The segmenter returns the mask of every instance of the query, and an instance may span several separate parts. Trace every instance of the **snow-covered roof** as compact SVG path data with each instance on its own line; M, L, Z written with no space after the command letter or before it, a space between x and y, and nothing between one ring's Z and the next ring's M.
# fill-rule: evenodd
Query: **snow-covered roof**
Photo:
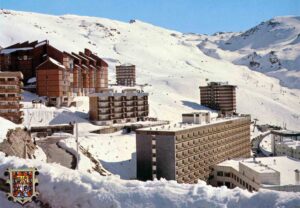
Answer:
M295 185L295 170L298 169L300 170L300 160L295 159L285 156L282 156L278 157L266 157L256 158L254 163L253 158L243 159L234 159L225 161L218 164L218 166L224 166L231 167L238 171L239 171L239 163L243 163L242 164L259 173L272 173L276 172L276 171L280 173L280 185Z
M134 64L128 63L124 63L124 64L119 65L121 66L136 66Z
M138 131L150 131L157 132L155 131L171 132L175 132L190 129L192 129L204 126L208 126L213 124L220 123L228 121L236 120L244 117L237 116L235 117L219 118L211 121L210 123L203 123L199 124L189 123L176 123L168 125L164 125L156 127L150 127L138 129Z
M300 131L284 130L272 130L271 133L274 134L284 136L300 136Z
M50 57L49 56L49 60L56 65L62 68L65 68L65 66L61 64L61 63Z
M36 81L36 77L31 77L33 78L28 79L27 83L29 84L37 82Z
M16 51L24 51L34 49L31 47L25 47L23 48L16 48L6 49L2 49L0 52L0 54L9 54Z

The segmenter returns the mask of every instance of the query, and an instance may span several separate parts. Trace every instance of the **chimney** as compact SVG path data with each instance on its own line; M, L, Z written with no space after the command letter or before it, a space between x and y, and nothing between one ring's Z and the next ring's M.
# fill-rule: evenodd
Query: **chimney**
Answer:
M89 49L85 48L84 50L84 54L88 56L91 56L92 53L91 52Z
M210 112L207 112L206 117L206 123L210 123L211 121L211 117Z
M256 155L253 155L253 162L256 163Z
M295 183L296 185L300 185L300 172L297 168L295 171Z

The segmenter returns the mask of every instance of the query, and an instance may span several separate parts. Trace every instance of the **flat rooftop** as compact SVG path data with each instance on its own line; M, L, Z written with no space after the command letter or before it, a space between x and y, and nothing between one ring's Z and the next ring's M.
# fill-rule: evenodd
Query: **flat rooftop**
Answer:
M280 172L280 185L295 185L295 171L296 169L300 170L300 160L295 159L285 156L281 156L277 157L266 157L256 158L256 162L253 161L253 158L241 159L236 159L228 160L218 164L218 166L226 166L231 167L238 171L239 171L239 163L241 163L246 166L259 173L272 173L276 171Z
M143 128L136 130L140 132L146 131L157 132L175 132L184 130L193 129L199 127L208 126L210 125L224 122L229 121L237 120L243 118L247 118L243 116L236 116L234 117L218 118L215 120L213 120L209 123L194 124L180 123L176 123L165 125L154 127Z
M112 89L107 89L102 92L90 94L89 97L93 97L110 96L116 96L114 97L123 96L147 96L150 94L137 89L131 88L116 89L110 88Z
M271 133L276 135L289 136L300 136L300 131L284 130L272 130Z

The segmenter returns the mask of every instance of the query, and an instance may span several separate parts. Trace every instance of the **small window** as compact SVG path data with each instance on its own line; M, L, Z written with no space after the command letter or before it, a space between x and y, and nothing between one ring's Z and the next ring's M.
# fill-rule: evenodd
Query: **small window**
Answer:
M217 186L223 186L223 182L219 181L217 181Z
M228 188L230 188L230 182L225 182L225 186Z
M217 174L217 176L223 176L223 172L222 171L218 171Z

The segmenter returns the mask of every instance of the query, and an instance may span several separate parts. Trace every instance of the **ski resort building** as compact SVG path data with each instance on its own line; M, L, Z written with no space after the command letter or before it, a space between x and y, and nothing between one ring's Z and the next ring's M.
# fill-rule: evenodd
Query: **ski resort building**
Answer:
M288 156L300 160L300 132L287 130L275 130L271 131L271 150L274 156Z
M214 165L231 158L246 158L250 157L250 116L245 115L227 118L216 118L215 116L204 113L201 123L184 123L139 129L136 132L136 147L137 169L137 179L145 181L148 180L164 178L168 180L175 180L180 183L197 183L198 179L209 181L211 172Z
M136 72L135 65L127 64L121 64L123 65L116 66L116 79L117 85L131 86L135 86L136 84Z
M279 157L269 157L241 159L233 159L222 162L218 164L213 167L213 176L211 182L212 186L221 186L225 185L229 188L233 188L238 187L252 191L257 191L261 188L282 191L300 192L300 160L292 159L286 156L281 156Z
M23 119L23 111L20 110L24 107L22 106L24 105L20 104L21 97L21 92L22 82L23 76L21 72L0 72L0 116L13 122L18 124L22 123Z
M220 111L223 114L231 114L236 112L236 86L232 85L228 85L228 83L226 82L211 82L206 86L200 86L200 99L201 105L207 106L208 107L212 109Z
M91 121L98 125L109 125L114 123L118 123L133 122L140 120L144 120L144 118L148 116L149 112L148 97L148 93L142 92L138 90L132 89L126 89L121 92L115 92L111 89L105 90L99 93L92 94L89 96L90 104L90 108L89 115Z
M36 91L39 96L47 96L49 104L58 106L63 105L69 105L73 96L82 95L86 95L97 92L108 87L108 67L107 63L87 49L83 52L75 53L71 53L63 52L50 45L48 41L47 40L40 42L37 41L29 43L30 42L18 43L0 50L0 70L13 71L21 71L24 75L25 82L35 77L36 77Z

